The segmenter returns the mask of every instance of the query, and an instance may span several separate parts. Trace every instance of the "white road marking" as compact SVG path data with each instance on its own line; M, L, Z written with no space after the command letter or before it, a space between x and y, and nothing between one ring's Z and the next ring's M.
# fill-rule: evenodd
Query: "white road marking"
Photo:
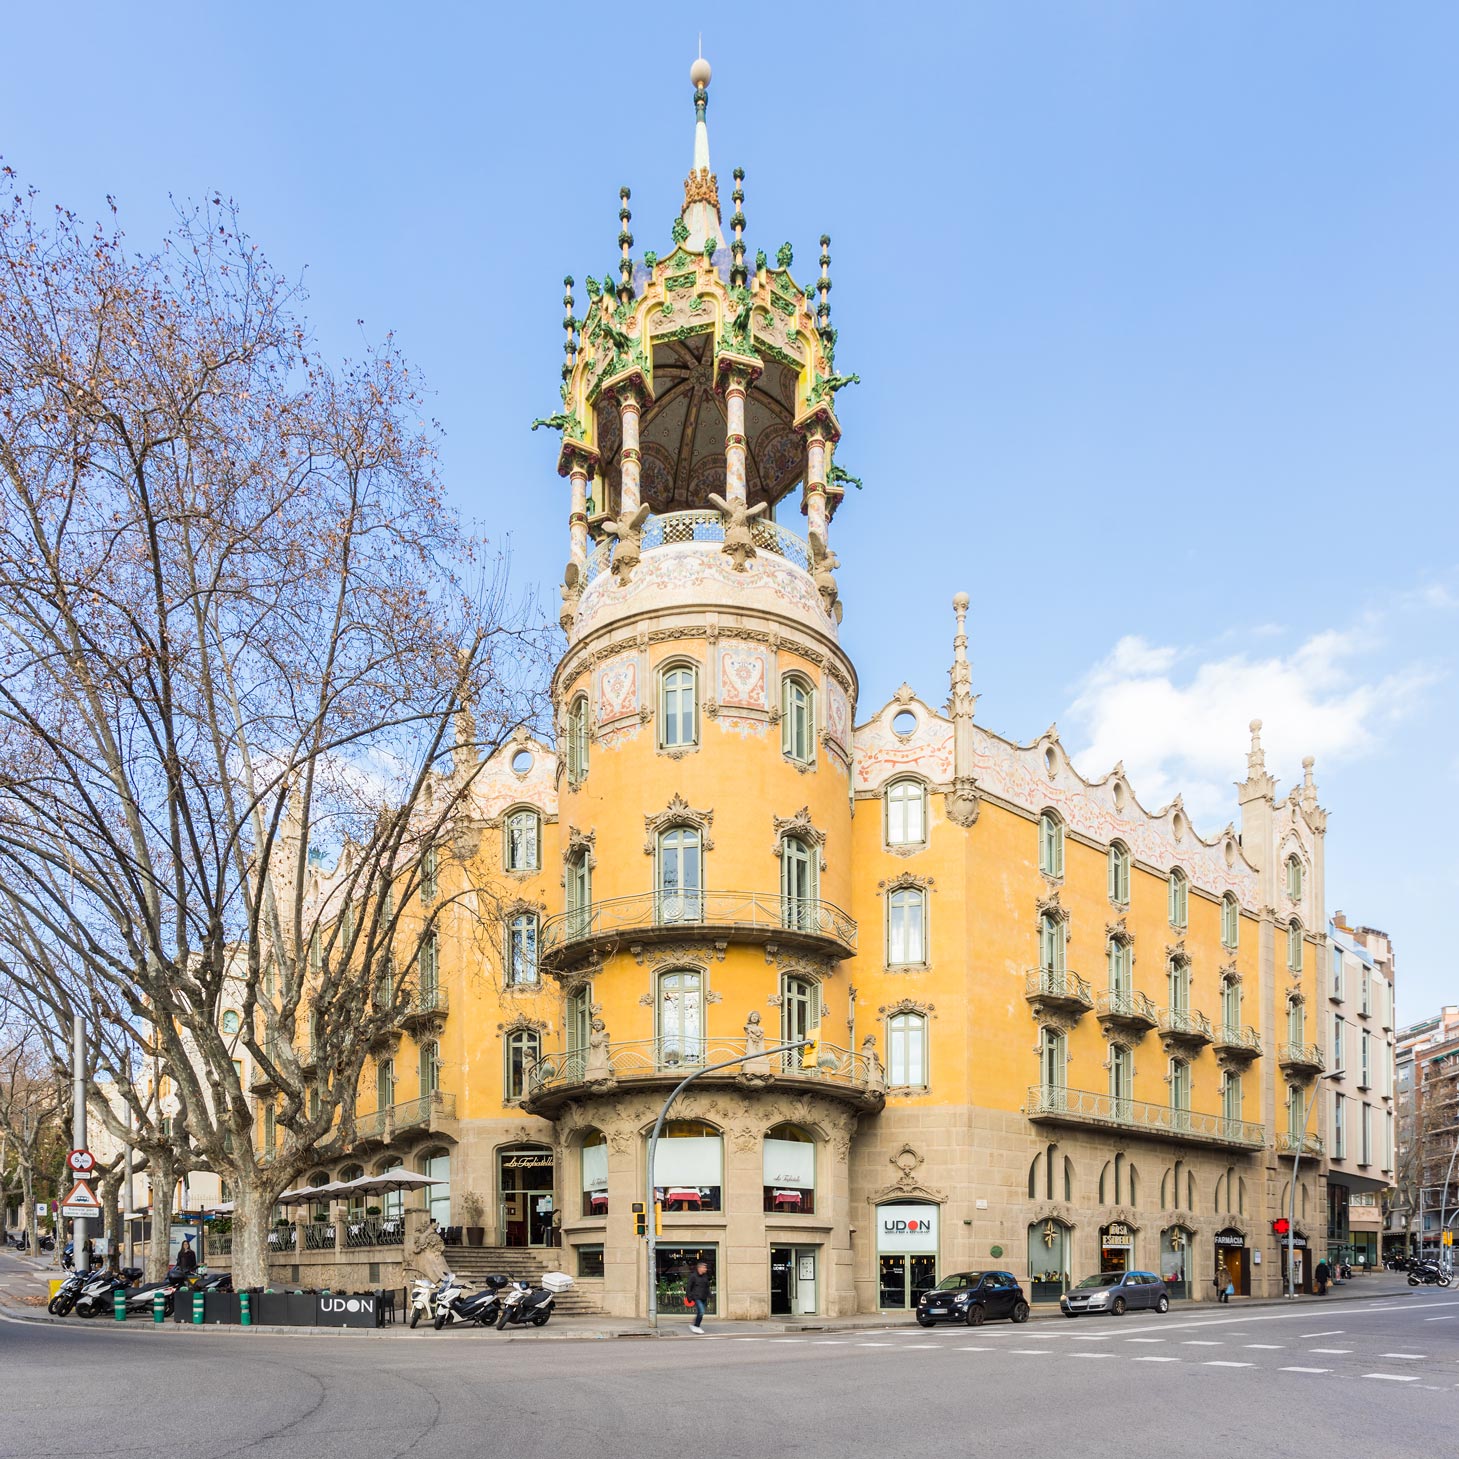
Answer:
M1421 1354L1394 1352L1380 1354L1381 1357L1386 1358L1417 1360L1425 1360L1427 1355Z
M1425 1318L1424 1321L1434 1321L1455 1320L1454 1315L1446 1315L1442 1316Z
M1237 1368L1255 1366L1250 1362L1221 1360L1208 1360L1203 1364L1206 1366L1218 1366L1232 1368Z
M776 1343L807 1343L812 1340L804 1338L772 1338L766 1340Z
M1005 1349L1009 1352L1022 1355L1046 1355L1052 1350Z
M1284 1348L1286 1344L1248 1343L1244 1345L1247 1349L1276 1350Z
M1082 1341L1108 1341L1112 1339L1113 1334L1102 1334L1096 1335L1091 1334L1087 1335L1074 1335L1071 1340Z
M1342 1335L1345 1330L1325 1330L1316 1332L1301 1334L1301 1338L1310 1338L1337 1335Z
M1279 1371L1313 1374L1324 1374L1333 1371L1328 1368L1305 1367L1299 1366L1280 1367Z
M903 1345L904 1350L915 1349L939 1349L944 1345L935 1343L911 1343Z
M1370 1373L1362 1375L1367 1378L1389 1381L1410 1382L1419 1381L1417 1375L1399 1375L1379 1373Z
M1350 1349L1316 1348L1309 1350L1311 1353L1333 1355L1340 1354L1349 1354L1354 1351Z
M857 1345L864 1347L889 1347L897 1345L892 1343L871 1341L872 1342L862 1342Z
M1162 1343L1167 1340L1163 1338L1136 1338L1126 1339L1131 1343L1154 1344Z
M1224 1342L1216 1340L1184 1340L1182 1345L1213 1346L1225 1345Z
M1095 1352L1090 1352L1080 1351L1069 1354L1069 1356L1086 1359L1108 1359L1117 1356L1111 1353L1103 1351Z
M817 1345L846 1345L849 1340L822 1339L814 1340Z
M1180 1362L1179 1358L1171 1356L1155 1355L1144 1355L1133 1359L1133 1361L1150 1362Z

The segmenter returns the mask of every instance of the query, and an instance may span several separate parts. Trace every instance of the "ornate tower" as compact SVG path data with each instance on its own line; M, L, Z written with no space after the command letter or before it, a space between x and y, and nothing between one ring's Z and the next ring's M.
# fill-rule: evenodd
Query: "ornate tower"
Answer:
M561 429L559 472L570 480L569 555L561 596L567 648L554 674L563 904L542 928L541 965L562 987L565 1037L531 1077L527 1107L557 1122L567 1244L605 1243L609 1300L634 1290L631 1201L644 1199L645 1133L666 1093L688 1069L748 1053L744 1065L705 1079L683 1097L654 1175L666 1201L665 1249L712 1251L725 1308L748 1317L766 1311L763 1253L735 1271L733 1251L794 1250L812 1293L810 1311L852 1310L846 1157L857 1112L881 1107L880 1064L857 1051L846 961L858 950L851 905L851 736L856 674L837 637L842 614L829 535L846 479L831 462L840 433L834 397L853 378L836 374L828 237L822 237L818 276L808 289L794 280L790 244L746 258L743 171L736 168L727 221L709 158L707 61L693 66L694 159L668 251L634 256L628 188L621 189L619 256L608 274L586 280L586 317L574 316L573 279L567 279L562 412L542 423ZM811 1065L774 1047L814 1032L823 1040Z

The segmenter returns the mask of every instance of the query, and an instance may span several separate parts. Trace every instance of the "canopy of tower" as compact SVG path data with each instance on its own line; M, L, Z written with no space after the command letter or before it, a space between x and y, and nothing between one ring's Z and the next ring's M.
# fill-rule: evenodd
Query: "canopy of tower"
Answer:
M726 421L724 399L714 391L712 336L707 334L655 344L653 356L654 401L645 407L640 433L641 463L640 499L658 513L707 507L707 493L724 493ZM778 361L769 361L746 395L747 497L750 506L762 501L773 506L802 481L806 455L804 439L791 429L796 379L794 372ZM616 401L603 401L596 410L601 473L609 487L605 506L619 501L621 427Z

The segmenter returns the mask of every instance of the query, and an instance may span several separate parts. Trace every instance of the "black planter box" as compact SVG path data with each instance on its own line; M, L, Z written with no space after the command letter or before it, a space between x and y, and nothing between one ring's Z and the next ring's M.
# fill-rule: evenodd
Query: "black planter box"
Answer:
M256 1324L275 1326L288 1325L288 1294L276 1291L260 1291L256 1295L253 1305L253 1319Z
M173 1321L180 1324L189 1324L193 1323L195 1292L179 1290L173 1297Z
M236 1324L240 1321L238 1294L230 1292L210 1291L205 1294L204 1321L207 1325Z
M317 1325L335 1327L373 1328L382 1325L383 1309L383 1293L375 1291L360 1293L336 1293L320 1294L315 1300L317 1304Z
M287 1293L286 1314L285 1321L287 1325L302 1326L313 1326L316 1322L316 1294L312 1292L292 1292Z

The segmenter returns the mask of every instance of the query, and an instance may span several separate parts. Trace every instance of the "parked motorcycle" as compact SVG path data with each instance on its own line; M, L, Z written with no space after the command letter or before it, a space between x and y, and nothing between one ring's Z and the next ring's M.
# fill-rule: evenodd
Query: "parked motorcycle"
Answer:
M1409 1286L1436 1285L1445 1289L1451 1285L1451 1275L1435 1262L1424 1261L1415 1263L1409 1268L1408 1281Z
M114 1305L113 1294L120 1289L127 1289L130 1279L121 1273L108 1270L81 1273L83 1284L75 1302L74 1310L78 1316L88 1319L112 1314ZM133 1268L129 1272L138 1271Z
M502 1294L496 1324L499 1331L510 1325L541 1327L548 1322L555 1307L555 1294L545 1286L535 1288L528 1282L516 1281Z
M508 1285L508 1279L498 1275L486 1276L483 1290L469 1291L454 1277L443 1283L437 1294L434 1324L438 1331L449 1323L489 1327L499 1321L502 1289Z
M72 1310L90 1274L82 1272L74 1272L68 1276L48 1303L47 1311L54 1316L65 1316Z
M448 1283L456 1280L451 1273L446 1273L438 1282L422 1277L415 1278L412 1285L410 1303L409 1325L413 1330L421 1320L433 1321L435 1317L437 1294Z

